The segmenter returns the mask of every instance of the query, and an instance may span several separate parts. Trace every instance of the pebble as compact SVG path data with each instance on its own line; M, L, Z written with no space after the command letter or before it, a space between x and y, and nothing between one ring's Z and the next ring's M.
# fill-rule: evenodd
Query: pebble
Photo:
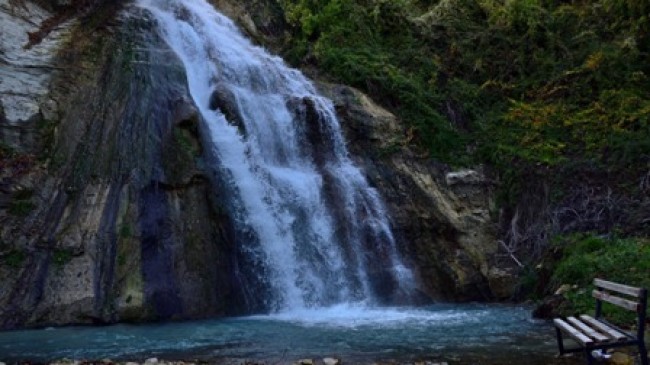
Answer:
M139 365L138 363L134 362L128 362L123 365Z
M145 364L156 364L160 361L156 358L150 358L146 360L145 359Z
M568 292L572 289L571 285L567 284L563 284L556 290L555 295L562 295Z
M340 365L341 363L342 362L338 359L327 357L328 358L323 358L323 364L326 365Z
M312 359L300 359L302 360L298 360L297 365L314 365L314 363Z

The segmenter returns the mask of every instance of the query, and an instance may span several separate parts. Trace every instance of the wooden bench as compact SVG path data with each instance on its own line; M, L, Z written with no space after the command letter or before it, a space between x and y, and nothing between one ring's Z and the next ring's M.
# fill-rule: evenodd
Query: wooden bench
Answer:
M648 290L643 288L637 288L595 278L594 283L596 289L591 293L596 300L594 317L583 315L562 319L557 317L554 321L560 355L576 352L585 352L588 364L593 364L594 358L591 351L598 350L604 351L611 348L627 346L638 346L642 365L648 365L648 357L644 339ZM619 328L605 320L602 315L602 302L607 302L637 313L637 333L630 333ZM568 349L564 347L563 334L567 334L571 338L576 341L579 347Z

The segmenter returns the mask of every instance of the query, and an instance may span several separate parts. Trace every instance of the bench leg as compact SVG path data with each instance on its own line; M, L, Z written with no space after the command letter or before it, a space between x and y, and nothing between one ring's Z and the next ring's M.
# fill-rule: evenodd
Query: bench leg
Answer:
M648 353L644 342L642 340L639 345L639 355L641 360L641 364L644 365L649 365L648 358Z
M555 326L556 333L556 337L559 351L560 355L563 355L565 352L563 342L562 333L560 329L556 327ZM645 364L643 365L648 365L646 364Z
M585 348L585 352L587 363L588 365L592 365L594 364L594 360L591 354L591 352L592 350L588 348Z

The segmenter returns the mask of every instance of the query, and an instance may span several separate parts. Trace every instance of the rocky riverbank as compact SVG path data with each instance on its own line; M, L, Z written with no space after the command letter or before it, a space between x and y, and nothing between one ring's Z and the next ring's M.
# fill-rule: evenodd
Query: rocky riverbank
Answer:
M169 360L154 358L138 361L114 361L110 359L96 360L71 360L65 359L49 363L49 365L508 365L515 364L538 365L576 365L584 363L584 359L579 356L537 358L526 358L525 362L521 358L504 356L502 352L491 357L487 355L483 358L456 358L441 360L416 360L412 361L382 360L378 361L368 360L364 361L360 360L345 361L344 359L329 357L309 359L252 360L240 359L185 360ZM627 360L615 360L610 363L616 365L627 365ZM28 362L21 362L21 364L35 364ZM11 365L1 362L0 365Z

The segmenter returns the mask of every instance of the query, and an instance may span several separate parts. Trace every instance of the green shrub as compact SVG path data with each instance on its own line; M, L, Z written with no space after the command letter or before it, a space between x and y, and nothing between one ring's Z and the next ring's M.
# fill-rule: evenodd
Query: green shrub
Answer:
M650 241L646 239L635 239L607 238L584 234L578 234L558 239L557 244L561 246L563 254L553 273L552 284L556 288L563 284L576 285L579 289L570 291L565 295L572 303L576 313L593 311L595 301L590 294L594 288L592 284L594 278L600 278L633 286L650 288ZM606 304L603 308L604 313L609 313L615 322L630 324L636 318L634 313Z
M8 212L13 215L23 217L27 216L36 206L30 201L33 195L33 191L29 189L23 189L19 190L12 194L12 199L9 204Z
M28 216L30 212L34 210L35 206L32 202L24 200L14 200L9 203L8 212L13 215L23 217Z
M648 6L632 1L605 0L573 3L533 0L494 1L443 0L434 2L409 0L282 0L282 5L293 32L286 52L294 63L313 62L335 80L361 88L396 113L416 134L415 142L428 149L433 157L455 164L489 162L503 168L517 171L536 166L562 166L572 161L598 161L608 166L633 170L650 153L649 98L646 85L650 67L646 60L647 46L639 41L647 39L648 21L644 12ZM456 103L467 122L460 126L452 124L447 115L450 100Z
M6 265L12 268L17 268L21 267L24 262L26 258L26 256L25 252L17 250L13 250L9 252L2 258L2 262Z
M120 226L119 235L121 236L119 237L124 239L129 238L133 236L133 229L130 223L122 223L122 225Z
M52 255L52 261L57 268L60 269L71 260L73 256L72 252L68 249L55 249Z

